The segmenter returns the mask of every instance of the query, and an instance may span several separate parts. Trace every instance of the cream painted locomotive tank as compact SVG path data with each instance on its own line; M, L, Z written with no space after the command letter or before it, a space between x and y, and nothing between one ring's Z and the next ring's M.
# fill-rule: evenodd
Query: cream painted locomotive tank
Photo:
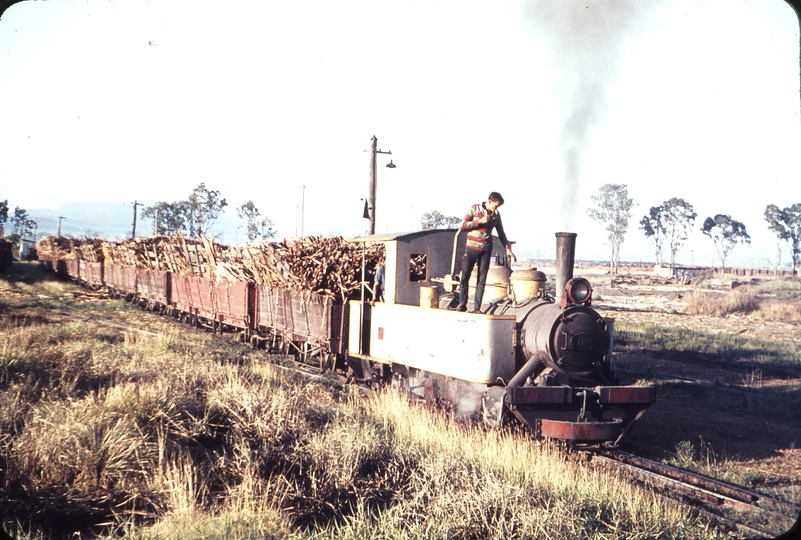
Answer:
M492 261L488 270L484 293L482 301L484 303L509 296L510 277L512 270L504 265L498 264ZM475 293L477 274L476 268L471 274L469 285L469 292L472 297Z
M529 267L513 271L509 279L514 293L514 298L519 301L530 298L536 298L542 290L547 279L544 273L537 270L537 268Z

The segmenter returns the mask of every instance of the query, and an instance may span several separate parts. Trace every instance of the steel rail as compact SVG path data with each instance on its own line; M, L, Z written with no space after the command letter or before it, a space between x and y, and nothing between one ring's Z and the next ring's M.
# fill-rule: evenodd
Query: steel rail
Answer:
M801 505L792 504L749 489L692 472L613 449L597 449L589 452L591 456L591 462L596 460L603 465L615 467L652 489L662 486L666 492L674 492L679 500L694 504L697 512L730 528L735 528L741 533L772 538L775 534L749 526L708 510L703 507L718 509L724 507L765 515L767 523L778 518L790 520L801 515Z

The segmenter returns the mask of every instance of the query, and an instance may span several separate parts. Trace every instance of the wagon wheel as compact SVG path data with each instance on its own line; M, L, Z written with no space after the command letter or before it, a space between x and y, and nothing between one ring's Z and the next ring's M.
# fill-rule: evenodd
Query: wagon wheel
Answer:
M344 380L345 384L356 384L358 376L351 366L348 366L345 371L343 375Z

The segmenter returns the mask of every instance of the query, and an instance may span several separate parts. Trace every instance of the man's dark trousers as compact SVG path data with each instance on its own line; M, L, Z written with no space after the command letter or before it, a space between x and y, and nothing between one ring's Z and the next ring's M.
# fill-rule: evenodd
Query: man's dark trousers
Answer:
M476 288L474 298L474 310L480 310L486 281L491 258L491 251L479 251L466 247L462 260L461 268L462 270L460 284L460 306L466 306L468 298L469 284L469 279L475 265L476 266L477 274Z

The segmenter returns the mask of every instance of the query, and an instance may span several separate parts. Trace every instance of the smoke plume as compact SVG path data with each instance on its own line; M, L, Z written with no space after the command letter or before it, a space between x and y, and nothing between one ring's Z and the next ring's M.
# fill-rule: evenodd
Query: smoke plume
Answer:
M654 3L631 0L596 0L580 2L569 0L558 2L551 0L529 0L525 10L527 19L548 48L555 68L559 74L559 89L564 118L560 135L560 141L564 163L564 176L562 187L561 212L564 230L572 230L575 213L578 209L578 196L582 172L582 159L590 141L591 126L604 122L608 107L607 87L616 76L624 48L631 36L643 26L646 10L652 11Z

